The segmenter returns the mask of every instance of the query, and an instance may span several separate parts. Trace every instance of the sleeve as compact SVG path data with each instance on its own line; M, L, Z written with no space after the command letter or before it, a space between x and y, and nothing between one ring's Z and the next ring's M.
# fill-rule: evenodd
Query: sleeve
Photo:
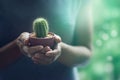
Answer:
M90 0L86 0L84 1L82 0L81 5L76 18L75 27L73 40L72 44L74 45L78 45L85 46L89 48L91 48L91 44L92 34L92 20L91 9Z
M0 69L2 69L6 67L14 62L20 58L20 56L22 56L22 54L20 52L19 48L15 42L14 40L13 42L9 43L9 44L2 48L0 48Z

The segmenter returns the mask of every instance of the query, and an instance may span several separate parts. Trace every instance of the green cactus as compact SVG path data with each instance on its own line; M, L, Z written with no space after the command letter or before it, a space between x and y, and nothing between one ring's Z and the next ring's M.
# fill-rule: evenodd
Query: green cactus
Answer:
M46 20L43 18L38 18L34 20L33 25L33 31L35 32L36 36L36 37L41 38L43 38L47 36L49 31L48 23L47 20Z

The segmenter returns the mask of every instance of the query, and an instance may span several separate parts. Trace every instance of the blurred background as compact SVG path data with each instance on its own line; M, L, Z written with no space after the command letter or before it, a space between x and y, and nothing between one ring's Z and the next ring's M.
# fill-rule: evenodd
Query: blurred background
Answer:
M93 40L93 55L91 59L91 60L87 66L78 68L80 78L82 78L79 80L120 80L120 35L119 37L120 33L120 0L91 0L92 11L93 25L94 29Z

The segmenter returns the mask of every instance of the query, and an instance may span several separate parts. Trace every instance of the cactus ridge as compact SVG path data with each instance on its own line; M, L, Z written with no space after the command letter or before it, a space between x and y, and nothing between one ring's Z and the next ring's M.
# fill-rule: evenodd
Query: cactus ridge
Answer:
M36 36L36 37L40 38L43 37L43 38L47 36L49 31L49 29L47 21L43 18L38 18L34 20L33 25L33 31L35 32Z

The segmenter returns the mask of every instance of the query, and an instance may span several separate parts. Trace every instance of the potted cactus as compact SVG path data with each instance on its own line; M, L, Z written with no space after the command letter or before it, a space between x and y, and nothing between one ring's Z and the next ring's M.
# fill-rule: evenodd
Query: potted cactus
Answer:
M33 25L33 33L30 34L29 39L27 44L28 46L43 45L45 47L46 46L50 46L52 50L53 49L54 49L57 44L57 42L55 40L56 35L54 33L50 32L49 33L49 28L47 20L46 20L43 18L38 18L34 20ZM61 42L61 39L60 40Z

